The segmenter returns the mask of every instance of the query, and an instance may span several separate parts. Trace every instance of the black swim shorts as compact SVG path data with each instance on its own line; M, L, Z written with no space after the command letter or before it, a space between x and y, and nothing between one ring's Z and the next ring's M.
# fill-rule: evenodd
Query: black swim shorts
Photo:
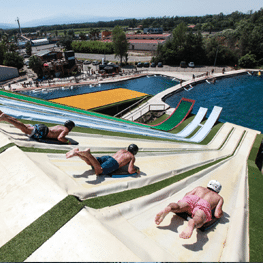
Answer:
M49 129L46 125L42 124L37 124L33 126L34 128L33 132L31 133L29 137L37 140L40 139L44 139L46 138L49 131Z

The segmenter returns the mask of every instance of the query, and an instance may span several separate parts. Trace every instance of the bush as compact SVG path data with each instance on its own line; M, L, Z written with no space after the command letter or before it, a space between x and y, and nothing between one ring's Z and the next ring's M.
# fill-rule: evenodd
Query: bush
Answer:
M72 48L75 52L80 53L85 53L102 54L113 54L114 52L113 48L113 44L111 43L96 41L73 41L72 44Z
M240 58L238 62L240 67L247 68L252 68L256 66L257 66L256 56L250 52Z

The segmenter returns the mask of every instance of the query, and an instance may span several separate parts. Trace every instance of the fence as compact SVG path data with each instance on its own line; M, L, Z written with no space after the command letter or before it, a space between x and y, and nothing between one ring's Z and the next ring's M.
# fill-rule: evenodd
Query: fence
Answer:
M135 110L137 111L130 112L130 116L129 114L124 117L127 119L132 118L129 120L133 121L139 118L150 111L162 111L166 110L166 105L164 104L148 104L147 106L143 105L140 107Z

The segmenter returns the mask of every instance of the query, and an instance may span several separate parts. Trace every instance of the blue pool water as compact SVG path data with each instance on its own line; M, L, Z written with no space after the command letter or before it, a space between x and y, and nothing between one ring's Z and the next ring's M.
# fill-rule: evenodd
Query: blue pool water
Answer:
M205 82L194 86L193 90L179 92L166 99L166 103L173 107L177 105L179 101L182 97L196 100L192 113L196 114L200 106L208 108L208 117L214 106L219 106L223 108L219 121L224 122L229 122L263 132L263 76L252 76L247 74L236 77L230 78L224 78L217 80L215 84L209 84Z
M62 89L58 89L48 90L43 92L41 91L37 93L32 91L28 91L20 92L23 94L47 100L83 94L94 92L119 88L123 88L136 91L141 92L152 95L155 95L164 90L178 84L178 81L173 81L171 78L159 76L151 76L149 77L145 77L124 81L114 83L104 84L99 85L101 86L90 87L89 85L77 86L67 89L68 88Z
M183 97L196 100L192 113L196 114L200 106L208 108L208 117L214 106L221 106L223 109L219 120L222 122L229 122L263 132L263 76L253 76L246 74L230 78L224 78L217 80L215 84L209 84L205 82L194 86L193 90L187 91L183 90L173 95L164 101L172 107L176 107L181 98ZM79 86L72 89L66 90L59 89L44 93L33 93L28 91L22 93L27 95L49 100L57 98L105 90L120 88L124 88L141 92L153 95L157 94L162 91L178 84L178 82L172 80L171 78L158 76L153 76L149 78L145 77L117 83L103 84L99 87Z

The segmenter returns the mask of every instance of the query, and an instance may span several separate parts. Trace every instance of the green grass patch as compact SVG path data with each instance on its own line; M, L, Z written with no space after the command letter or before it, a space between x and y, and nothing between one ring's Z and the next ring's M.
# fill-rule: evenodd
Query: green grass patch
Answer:
M190 114L188 118L185 119L183 123L182 123L177 127L174 129L168 132L175 134L178 133L184 129L189 123L190 125L190 121L191 123L193 119L194 119L195 115Z
M65 150L51 149L33 148L35 147L24 147L18 146L22 151L27 152L43 153L52 153L61 154L65 154L69 151Z
M36 220L17 235L3 246L0 249L0 262L21 262L25 260L37 249L52 236L56 232L71 219L83 208L83 204L74 196L68 196L56 205L43 215Z
M14 143L10 143L0 148L0 153L4 152L5 150L11 147L16 146Z
M256 138L250 153L248 160L248 172L249 194L249 229L250 261L253 262L263 262L263 246L262 242L263 236L263 231L262 224L263 226L262 210L263 190L262 192L263 180L263 176L261 172L258 168L255 162L258 152L260 145L263 139L263 135L259 134Z

